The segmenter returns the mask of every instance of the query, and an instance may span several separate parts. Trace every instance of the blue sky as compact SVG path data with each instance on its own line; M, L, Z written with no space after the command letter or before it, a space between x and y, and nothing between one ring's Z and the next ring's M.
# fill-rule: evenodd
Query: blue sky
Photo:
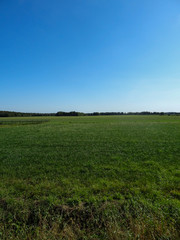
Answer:
M33 112L81 111L85 112L104 111L180 111L180 4L179 0L60 0L0 0L0 110L5 110Z

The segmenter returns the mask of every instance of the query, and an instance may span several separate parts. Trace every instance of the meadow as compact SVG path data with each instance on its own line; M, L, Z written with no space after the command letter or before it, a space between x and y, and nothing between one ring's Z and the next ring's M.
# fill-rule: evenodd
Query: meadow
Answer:
M144 240L159 239L165 240L180 239L180 116L85 116L81 117L32 117L0 118L0 239L29 239L100 240L140 239Z

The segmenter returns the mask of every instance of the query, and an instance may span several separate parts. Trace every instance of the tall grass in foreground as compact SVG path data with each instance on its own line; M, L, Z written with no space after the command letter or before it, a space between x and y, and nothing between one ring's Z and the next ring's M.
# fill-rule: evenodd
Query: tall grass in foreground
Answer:
M127 239L180 239L180 233L180 117L156 116L107 116L105 117L68 117L62 118L55 117L47 118L43 117L35 118L7 118L0 122L0 239L65 239L69 240L92 239L106 239L110 240Z

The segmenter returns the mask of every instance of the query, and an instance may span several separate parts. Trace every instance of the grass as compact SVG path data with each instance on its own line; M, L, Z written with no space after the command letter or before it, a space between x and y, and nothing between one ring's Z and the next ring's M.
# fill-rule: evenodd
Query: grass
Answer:
M130 239L180 239L180 233L180 118L176 116L92 116L90 117L44 117L22 118L3 118L0 123L0 239L65 239L69 240L92 239L107 240Z

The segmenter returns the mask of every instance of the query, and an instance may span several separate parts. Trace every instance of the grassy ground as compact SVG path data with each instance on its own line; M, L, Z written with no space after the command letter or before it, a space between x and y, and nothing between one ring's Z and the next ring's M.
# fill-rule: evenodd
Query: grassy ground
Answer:
M4 118L0 119L0 239L59 239L74 240L97 239L101 240L136 239L180 239L180 186L180 117L164 116L99 116L95 117L62 117Z

